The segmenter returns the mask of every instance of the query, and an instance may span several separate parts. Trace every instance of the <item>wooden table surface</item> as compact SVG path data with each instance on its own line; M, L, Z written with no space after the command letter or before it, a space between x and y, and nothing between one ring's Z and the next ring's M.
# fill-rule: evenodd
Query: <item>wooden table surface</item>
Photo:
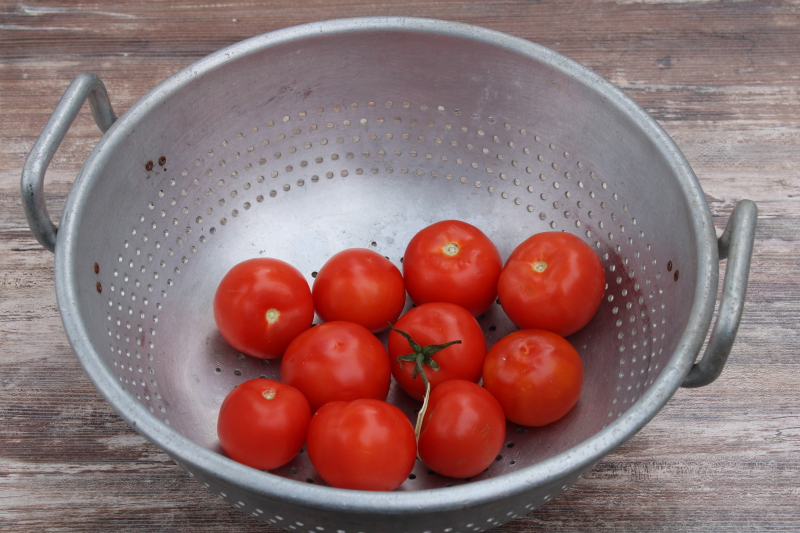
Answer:
M226 45L268 31L315 20L364 15L407 15L447 19L480 25L532 40L580 61L613 82L649 111L677 142L698 175L718 227L723 228L734 204L745 197L757 202L760 212L748 297L737 340L723 376L705 388L679 391L653 421L566 493L533 512L498 529L507 532L537 531L696 532L800 531L800 248L798 244L800 185L800 4L795 0L714 1L702 0L495 1L355 0L193 2L2 0L0 4L0 403L0 532L128 531L145 532L265 531L271 529L209 493L113 413L85 376L69 346L56 308L52 254L42 249L28 230L19 195L19 176L25 158L68 83L80 72L91 71L103 78L119 115L156 84L190 63ZM50 165L46 188L51 214L58 218L74 177L100 135L85 107Z

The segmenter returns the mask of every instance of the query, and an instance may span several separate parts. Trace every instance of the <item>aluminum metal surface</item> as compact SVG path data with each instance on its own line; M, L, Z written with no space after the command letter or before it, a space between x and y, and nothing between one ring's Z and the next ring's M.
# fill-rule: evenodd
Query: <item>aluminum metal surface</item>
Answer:
M711 324L717 290L718 260L714 227L700 185L677 147L655 121L618 89L584 67L546 48L500 33L457 23L409 18L366 18L322 22L277 31L239 43L196 62L153 89L114 123L86 161L69 195L57 236L55 272L59 307L70 342L93 383L120 415L212 491L247 512L283 528L313 531L480 531L500 525L552 499L648 422L678 388L698 354ZM448 218L462 219L483 229L506 258L516 244L538 231L562 230L577 234L597 250L606 270L608 289L599 313L585 329L570 338L583 358L587 374L582 399L565 419L541 429L508 426L507 446L489 470L467 481L443 478L419 464L410 479L392 493L355 492L325 487L304 455L273 473L259 472L224 458L215 437L216 414L223 397L235 384L257 376L279 377L279 362L264 363L235 352L217 335L210 306L217 283L232 265L251 256L274 256L296 265L309 281L330 255L346 247L374 248L399 266L409 237L429 223ZM490 344L515 329L497 305L479 320ZM389 398L412 417L418 405L394 388Z
M91 110L97 125L105 133L117 118L110 104L107 92L103 83L96 75L87 73L77 77L67 89L26 160L21 177L21 194L29 226L37 240L49 251L55 250L57 228L53 223L48 213L44 197L43 185L46 170L52 158L85 101L89 101Z
M734 342L743 311L746 291L754 242L757 217L757 207L752 201L742 200L735 206L725 230L718 240L719 255L721 259L728 259L726 273L720 300L718 316L702 358L694 364L682 383L683 387L697 387L704 386L714 381L721 374Z

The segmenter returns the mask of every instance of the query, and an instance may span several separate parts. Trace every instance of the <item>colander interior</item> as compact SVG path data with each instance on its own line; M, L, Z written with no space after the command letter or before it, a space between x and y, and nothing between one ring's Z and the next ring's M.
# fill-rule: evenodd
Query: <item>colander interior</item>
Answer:
M299 39L267 40L249 53L233 53L217 66L184 72L179 88L157 89L120 119L96 154L93 174L80 176L92 189L71 216L77 226L70 264L82 320L88 325L91 343L124 389L162 422L202 446L220 452L215 429L218 409L225 395L238 383L261 376L280 379L280 360L264 362L236 352L217 334L212 314L212 299L219 280L236 262L259 256L280 258L298 267L310 283L327 258L344 248L365 247L383 254L401 269L405 245L417 230L442 219L461 219L482 228L506 258L517 244L537 231L566 231L581 237L597 251L606 270L607 292L596 318L583 330L569 338L585 363L585 387L579 403L567 417L542 429L509 425L506 445L490 469L470 480L444 478L419 463L400 491L462 484L530 466L567 450L598 432L635 404L671 358L688 320L696 282L696 238L689 223L693 210L675 177L675 162L611 99L596 92L586 80L563 69L559 58L540 51L537 58L493 42L411 28L407 30L338 32ZM516 329L496 304L479 320L490 344ZM303 452L275 475L322 484ZM389 398L414 418L419 405L394 386Z

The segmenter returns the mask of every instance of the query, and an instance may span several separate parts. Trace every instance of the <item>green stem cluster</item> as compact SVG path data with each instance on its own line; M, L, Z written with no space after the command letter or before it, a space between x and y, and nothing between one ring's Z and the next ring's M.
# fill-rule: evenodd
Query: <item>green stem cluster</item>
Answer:
M441 368L431 356L449 346L456 344L460 344L462 340L456 340L441 344L422 346L415 341L408 333L397 329L390 325L391 329L406 338L414 353L398 356L397 361L402 366L402 362L406 361L414 363L414 369L411 377L415 380L420 373L424 383L428 388L429 382L424 370L424 366L427 365L436 372Z
M441 344L422 346L415 341L408 333L397 329L390 324L391 329L405 338L406 338L414 353L398 356L397 360L401 367L403 362L414 362L414 369L411 378L416 379L418 375L421 375L426 390L423 401L423 405L418 415L415 427L415 434L418 441L422 423L427 407L431 386L424 369L425 364L435 371L440 370L440 366L431 356L454 344L460 344L462 340L456 340Z

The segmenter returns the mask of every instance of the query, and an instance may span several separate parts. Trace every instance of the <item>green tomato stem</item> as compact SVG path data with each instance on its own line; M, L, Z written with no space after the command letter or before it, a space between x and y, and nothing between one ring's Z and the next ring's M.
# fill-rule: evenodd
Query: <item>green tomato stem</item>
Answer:
M462 340L456 340L441 344L422 346L417 343L409 334L396 328L390 324L391 329L407 339L411 348L415 353L398 356L397 360L401 367L404 361L415 363L411 378L416 379L420 374L426 390L423 400L423 404L418 415L415 427L415 437L418 442L422 424L427 409L431 388L430 383L425 372L424 366L426 365L435 371L440 370L440 366L431 356L448 347L454 344L461 344Z
M390 324L391 329L407 339L411 348L414 353L398 356L397 360L402 369L402 362L406 361L414 363L414 369L411 377L415 380L420 373L424 384L429 387L429 382L424 369L425 364L437 372L440 368L439 364L430 356L454 344L461 344L462 340L456 340L441 344L422 346L417 343L409 334L396 328Z

